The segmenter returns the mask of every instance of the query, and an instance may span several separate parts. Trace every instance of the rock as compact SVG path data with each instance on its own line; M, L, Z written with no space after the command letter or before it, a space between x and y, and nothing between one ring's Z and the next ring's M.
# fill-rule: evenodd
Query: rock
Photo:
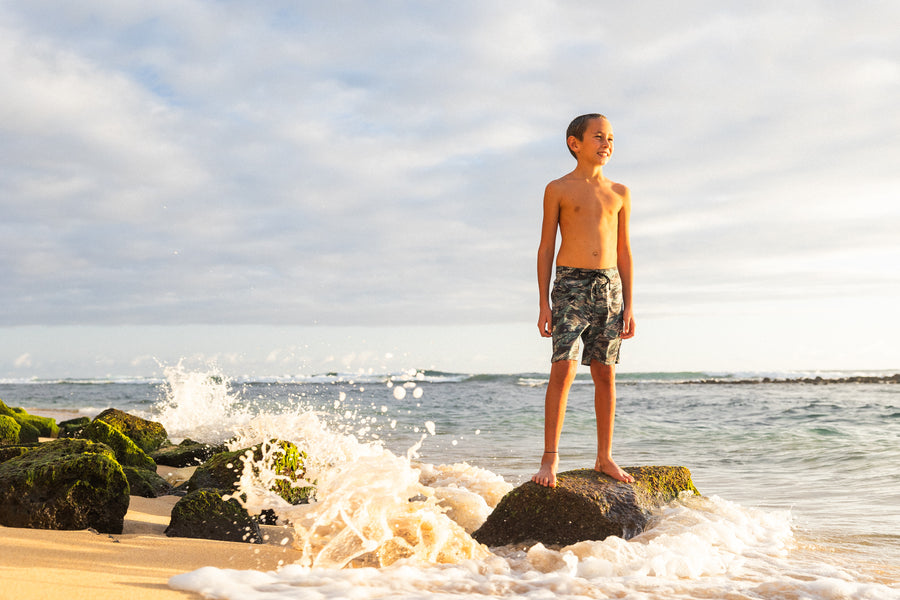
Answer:
M221 491L213 489L199 489L191 492L179 500L172 510L170 523L165 532L167 536L208 539L254 543L263 543L258 522L234 499L223 500Z
M85 440L62 439L44 443L0 464L0 525L41 529L83 529L91 527L102 533L121 533L129 503L129 484L111 449L104 445Z
M223 452L215 455L198 467L186 485L186 490L191 491L204 488L217 489L224 493L233 493L245 466L241 458L248 450L253 452L255 462L262 460L263 453L258 445L251 449ZM307 501L314 488L310 487L297 488L292 486L291 482L302 478L305 472L303 464L306 457L305 452L300 452L294 443L283 441L274 441L282 448L274 462L274 468L278 474L287 476L291 481L280 480L272 489L288 502L292 504L299 504Z
M127 436L104 421L96 419L82 430L81 438L105 444L114 450L116 460L123 466L129 466L155 471L156 465L152 459L145 453Z
M17 421L13 417L6 415L0 415L0 445L11 445L19 443L19 438L21 427Z
M609 536L617 536L627 539L643 531L649 520L652 510L676 498L681 491L688 491L699 494L693 484L689 470L684 467L647 466L625 468L636 479L633 484L622 483L591 469L572 470L558 474L556 488L546 488L530 481L513 490L504 497L482 526L472 535L476 540L489 546L498 546L528 542L540 542L546 545L567 545L586 540L602 540Z
M59 429L58 438L76 438L81 437L81 433L86 426L91 422L90 418L84 416L79 418L63 421L58 424Z
M165 445L169 444L167 433L162 424L135 416L116 409L107 409L97 416L94 421L100 420L105 422L129 438L145 453L150 453Z
M142 468L123 466L123 471L128 481L130 489L130 495L151 498L155 498L169 494L173 488L167 481L155 472Z
M56 437L58 433L58 427L54 419L30 414L20 407L9 407L0 399L0 415L8 416L12 418L20 425L19 442L23 443L34 442L38 441L38 437Z
M2 463L22 455L34 448L38 446L38 443L33 443L35 444L8 446L4 446L0 447L0 463Z
M218 453L228 451L224 445L213 446L188 439L184 439L179 445L163 447L151 454L151 458L159 465L169 466L178 468L198 465L209 459L212 456Z

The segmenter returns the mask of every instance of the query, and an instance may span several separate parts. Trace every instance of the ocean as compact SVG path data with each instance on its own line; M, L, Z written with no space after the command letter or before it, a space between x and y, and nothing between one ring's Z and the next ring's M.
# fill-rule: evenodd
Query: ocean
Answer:
M541 451L545 374L477 375L414 370L387 374L370 372L242 379L212 368L191 369L171 364L158 379L0 380L0 397L8 404L59 417L97 414L110 406L162 421L172 438L249 445L277 437L294 441L309 454L307 479L318 486L314 504L289 507L265 491L266 474L246 470L242 484L250 509L272 508L293 527L282 542L295 544L297 561L273 571L239 571L209 567L173 577L170 586L226 600L268 600L291 598L444 598L809 599L900 599L900 385L887 372L765 373L620 373L613 456L620 465L682 465L688 467L702 496L685 496L659 510L648 529L632 539L611 538L560 548L522 546L484 549L469 536L506 492L529 479L537 469ZM596 448L592 384L582 372L573 387L560 446L560 471L593 466Z

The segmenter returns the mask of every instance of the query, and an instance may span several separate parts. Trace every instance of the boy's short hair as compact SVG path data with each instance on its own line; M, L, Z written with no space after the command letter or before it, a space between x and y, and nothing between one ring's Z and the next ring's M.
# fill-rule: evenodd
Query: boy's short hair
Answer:
M578 157L576 155L568 145L568 138L573 136L578 140L583 141L583 137L589 121L595 119L600 118L608 120L606 116L598 113L591 113L576 117L569 125L566 132L566 142L567 148L572 156L576 158Z

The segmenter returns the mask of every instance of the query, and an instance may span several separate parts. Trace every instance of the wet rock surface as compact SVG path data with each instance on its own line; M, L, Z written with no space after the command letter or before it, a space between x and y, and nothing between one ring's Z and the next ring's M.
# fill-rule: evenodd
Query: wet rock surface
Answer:
M620 482L589 468L558 473L556 488L546 488L530 481L516 488L504 497L482 526L472 535L476 540L489 546L497 546L527 542L540 542L546 545L567 545L586 540L602 540L612 535L628 539L642 532L649 523L654 509L675 499L682 492L698 493L692 482L690 472L686 467L670 466L645 466L625 468L636 479L633 484Z

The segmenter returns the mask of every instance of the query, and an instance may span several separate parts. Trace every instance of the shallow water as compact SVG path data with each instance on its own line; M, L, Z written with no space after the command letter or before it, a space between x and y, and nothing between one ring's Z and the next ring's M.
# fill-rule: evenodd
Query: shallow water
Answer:
M171 436L221 442L238 433L240 444L258 443L274 435L294 440L311 454L310 475L319 487L316 504L298 507L279 506L260 481L245 480L252 507L273 506L296 524L298 562L271 574L205 569L173 578L172 587L199 591L216 598L422 598L520 596L536 598L900 598L900 386L889 384L701 384L702 374L653 374L620 376L614 454L621 465L674 464L688 466L703 497L687 497L661 510L653 528L628 541L615 538L563 548L482 548L469 535L506 491L531 477L539 458L543 410L544 377L538 374L473 377L446 373L354 374L246 382L229 381L226 374L171 367L160 381L0 382L0 397L12 405L94 414L110 406L143 413L163 422ZM596 445L591 382L581 376L573 388L560 448L562 470L592 465Z

